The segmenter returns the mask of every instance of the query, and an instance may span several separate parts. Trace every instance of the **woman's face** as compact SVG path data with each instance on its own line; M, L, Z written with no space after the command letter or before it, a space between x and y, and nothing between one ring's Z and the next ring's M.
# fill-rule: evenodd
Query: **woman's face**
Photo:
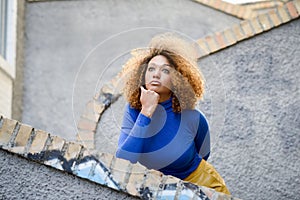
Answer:
M148 64L146 71L145 76L146 89L151 90L157 92L160 96L160 101L164 101L170 98L171 94L171 71L173 68L170 64L166 57L165 57L161 55L156 55L158 56L153 57Z

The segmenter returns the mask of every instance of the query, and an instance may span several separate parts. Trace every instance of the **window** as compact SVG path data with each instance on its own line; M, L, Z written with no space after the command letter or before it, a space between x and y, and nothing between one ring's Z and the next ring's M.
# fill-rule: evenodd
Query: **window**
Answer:
M0 0L0 53L5 59L6 57L6 51L7 33L7 16L8 4L8 0Z

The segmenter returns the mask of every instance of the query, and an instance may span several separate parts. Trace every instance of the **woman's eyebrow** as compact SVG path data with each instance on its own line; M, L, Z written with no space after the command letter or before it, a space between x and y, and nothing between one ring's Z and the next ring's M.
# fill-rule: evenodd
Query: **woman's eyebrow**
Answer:
M153 66L166 67L172 67L172 65L165 63L167 64L159 65L155 63L149 63L149 65Z

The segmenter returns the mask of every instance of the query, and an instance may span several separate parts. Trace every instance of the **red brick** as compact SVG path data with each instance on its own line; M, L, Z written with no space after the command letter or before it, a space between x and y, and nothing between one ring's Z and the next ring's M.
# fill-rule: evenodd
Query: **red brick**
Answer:
M274 26L278 26L282 23L276 11L274 10L273 10L268 13L268 14L270 18L270 19L274 25Z
M215 36L216 41L218 44L220 48L225 48L227 46L225 42L225 39L222 33L216 33Z
M97 153L93 151L95 150L91 150L84 148L81 150L82 156L83 157L91 156L97 154ZM98 156L97 157L98 159Z
M8 145L9 142L11 138L15 127L16 127L17 123L17 121L5 118L3 120L2 128L1 126L0 133L0 146L4 145Z
M92 110L88 108L85 108L82 115L83 118L96 122L98 122L100 118L100 114L99 113Z
M111 83L106 83L106 85L105 83L101 89L101 92L104 93L115 94L116 93L116 89L114 87Z
M135 173L131 173L133 174L130 174L129 180L127 185L126 186L126 191L131 194L135 196L138 196L139 194L138 188L141 188L143 186L144 174Z
M86 140L84 141L83 141L79 144L82 144L84 147L85 148L91 151L91 150L95 150L95 141L93 140Z
M51 136L51 144L49 146L48 150L56 150L60 151L62 150L65 143L65 140L60 137L56 136Z
M262 14L258 16L258 19L262 26L264 30L265 31L271 29L273 27L269 20L268 15L266 14Z
M21 124L23 125L21 125L15 140L15 145L18 146L26 146L27 143L30 137L31 133L33 129L33 128L27 125Z
M94 140L95 133L90 131L79 131L77 135L78 142L79 141L90 140Z
M237 15L238 17L243 18L243 16L246 10L245 7L241 6L239 6L239 9Z
M33 140L29 150L29 153L33 154L38 153L39 153L44 150L45 145L47 140L49 136L49 134L41 130L36 130L35 132L36 134Z
M210 53L206 42L204 39L199 39L197 42L197 43L199 46L201 51L200 53L201 55L199 57L205 56L209 54Z
M146 185L150 185L148 186L152 188L156 188L158 189L162 179L163 175L161 172L154 170L149 170L149 171L146 177L145 184ZM175 197L174 199L176 199Z
M241 27L246 35L247 37L248 38L254 35L254 32L253 32L250 24L248 20L244 20L246 21L241 22Z
M219 9L222 11L224 11L227 5L227 3L222 1L221 0Z
M104 111L105 107L104 104L101 103L96 101L97 100L93 100L89 101L86 105L85 110L85 112L92 113L96 113L100 114Z
M205 39L207 43L210 50L210 52L214 52L218 50L219 50L219 48L214 40L212 36L206 36Z
M297 9L298 14L300 14L300 1L299 0L297 1L293 1L294 4L296 9Z
M251 22L253 29L254 27L255 34L257 34L263 32L263 29L260 24L257 18L253 18L250 20L250 24Z
M214 8L220 10L220 9L222 2L219 0L215 0L214 5L213 3Z
M100 113L98 114L102 114L105 109L105 105L101 103L96 103L94 106L95 112Z
M95 131L97 126L97 123L83 118L81 118L78 123L78 128L82 130L84 130Z
M198 2L204 4L209 4L210 0L195 0Z
M14 142L14 146L9 150L12 151L12 152L20 154L25 153L25 149L29 139L32 132L33 128L27 125L23 125L23 123L20 127L20 128Z
M114 159L115 159L113 155L108 153L103 153L103 152L99 154L98 157L102 163L104 163L109 169L109 165L110 167L113 160Z
M224 31L224 35L229 45L235 44L237 42L231 30L232 29L228 29Z
M233 6L232 5L232 9L231 14L237 16L239 10L239 6L235 6L237 5Z
M72 159L77 159L83 146L79 144L75 143L70 143L72 142L68 143L68 146L66 151L64 155L65 159L68 161Z
M122 78L120 73L119 72L116 76L111 79L110 84L114 89L113 94L116 95L121 94L121 89L122 91L123 85Z
M242 40L246 38L246 35L243 33L239 24L238 24L234 26L233 25L232 29L235 36L237 40L238 41Z
M139 194L138 193L137 189L142 187L142 186L144 183L144 175L146 171L146 168L138 164L134 164L133 166L132 164L132 174L131 172L128 181L128 183L126 187L127 191L131 192L129 193L135 195Z
M127 173L129 164L130 165L129 161L121 159L116 158L114 157L112 161L112 165L110 167L112 175L117 182L123 186L121 187L125 187L127 186L123 184L128 172Z
M227 5L224 7L224 11L227 13L232 14L233 7L235 6L235 5L227 3L224 3Z
M284 7L279 7L278 9L278 13L280 17L281 18L283 23L285 23L289 21L290 21L291 18L290 17Z
M299 15L299 13L298 13L296 8L293 2L288 2L286 5L287 8L289 13L290 13L290 16L294 19L298 17Z
M243 13L243 18L246 19L250 19L254 18L255 15L254 14L252 11L252 9L251 11L248 7L245 11L244 15Z
M77 141L85 147L89 149L94 149L95 147L94 143L95 143L94 137L95 139L95 133L90 131L79 131L79 133L77 135Z
M213 7L216 8L217 8L218 0L210 0L208 4Z

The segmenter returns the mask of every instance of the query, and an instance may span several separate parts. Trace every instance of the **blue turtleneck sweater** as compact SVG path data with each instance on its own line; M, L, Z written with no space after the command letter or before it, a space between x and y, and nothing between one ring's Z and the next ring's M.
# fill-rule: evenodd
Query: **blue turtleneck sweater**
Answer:
M173 112L172 107L172 100L170 99L159 104L156 109L151 118L147 117L139 112L141 110L134 109L127 105L123 120L116 156L120 158L126 159L134 163L138 162L150 169L158 170L167 175L171 175L183 179L192 173L198 166L202 158L207 159L210 153L210 137L208 124L206 119L202 113L197 110L184 110L180 113Z

